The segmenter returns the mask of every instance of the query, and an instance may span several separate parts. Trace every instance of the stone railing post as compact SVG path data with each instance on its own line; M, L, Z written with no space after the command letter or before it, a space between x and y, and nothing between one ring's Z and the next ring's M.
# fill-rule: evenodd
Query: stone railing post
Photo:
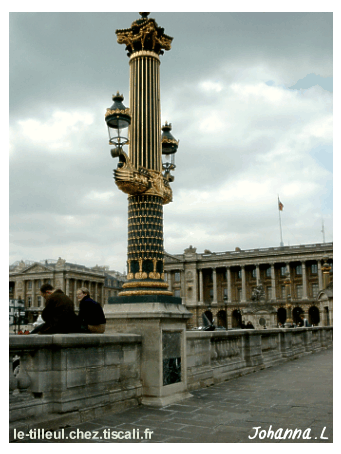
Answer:
M280 345L281 353L284 358L289 358L293 355L292 348L292 333L290 329L281 329L280 334Z
M305 351L307 352L311 352L312 350L312 333L311 329L306 328L304 331L304 341Z
M261 334L260 330L249 330L251 331L241 333L243 334L242 340L243 338L243 348L244 358L247 367L252 367L261 365L263 362L262 352L261 345Z

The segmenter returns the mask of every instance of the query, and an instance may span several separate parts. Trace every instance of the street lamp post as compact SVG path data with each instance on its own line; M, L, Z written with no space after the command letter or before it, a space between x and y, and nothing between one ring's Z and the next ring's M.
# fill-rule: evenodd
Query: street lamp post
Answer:
M109 134L109 144L114 146L111 150L112 157L120 159L114 173L114 180L119 189L128 195L128 227L127 280L118 296L110 298L105 308L107 332L118 332L139 334L142 338L141 356L142 404L162 406L189 396L187 390L186 335L186 323L192 314L188 312L180 297L174 297L164 279L163 216L163 205L172 202L172 190L169 184L175 180L171 172L175 169L174 156L178 147L178 142L171 133L171 124L166 123L161 127L160 86L160 56L171 47L172 38L166 35L163 28L159 27L153 19L148 18L149 13L140 13L141 18L134 21L129 29L116 30L118 44L125 44L129 59L130 73L129 109L123 103L123 95L118 92L113 98L114 104L106 111L105 118ZM127 138L122 134L125 128L129 128ZM128 152L124 151L125 146L129 147Z
M140 297L151 295L171 297L173 293L168 290L168 285L164 280L163 219L163 206L172 201L172 191L169 184L175 179L171 173L175 168L174 156L178 147L178 141L171 135L171 125L167 123L161 128L160 84L160 55L171 48L172 38L164 34L164 29L158 26L154 19L147 18L150 13L139 13L141 18L133 22L130 29L116 30L118 44L125 44L130 60L130 98L129 109L123 105L123 96L118 92L113 98L114 104L106 111L105 118L109 133L109 144L115 146L111 151L112 156L120 159L114 174L115 182L119 189L128 195L128 229L127 280L118 296L126 298L133 297L134 302L138 302ZM127 138L120 135L121 129L129 128ZM122 148L126 145L130 146L128 155ZM162 162L162 155L167 159Z

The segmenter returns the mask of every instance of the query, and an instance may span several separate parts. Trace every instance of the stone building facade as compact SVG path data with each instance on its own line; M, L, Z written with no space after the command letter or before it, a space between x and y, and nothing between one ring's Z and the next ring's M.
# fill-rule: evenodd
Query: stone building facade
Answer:
M214 319L216 325L229 328L236 328L250 320L257 321L255 328L276 326L291 318L286 314L291 314L292 322L297 323L302 315L313 325L325 326L332 325L333 316L332 299L318 298L321 290L332 284L333 243L314 244L244 250L237 247L235 251L214 253L207 250L203 253L197 253L195 248L191 246L184 250L183 254L165 254L165 277L174 295L182 298L182 302L193 315L188 324L189 329L202 325L202 315L204 312L209 319ZM258 306L252 303L252 294L258 283L264 287L266 304ZM330 269L327 275L323 272L323 266L327 261Z
M98 301L103 307L108 301L108 297L117 295L126 279L126 276L116 271L111 271L108 267L95 265L97 266L90 268L80 265L67 262L61 258L57 260L44 260L40 262L23 261L17 262L10 266L9 273L9 300L24 300L25 304L25 309L29 314L28 318L30 322L44 309L44 300L40 294L40 288L43 284L48 283L64 291L74 302L75 308L78 309L78 301L76 297L77 289L84 286L90 290L91 297Z

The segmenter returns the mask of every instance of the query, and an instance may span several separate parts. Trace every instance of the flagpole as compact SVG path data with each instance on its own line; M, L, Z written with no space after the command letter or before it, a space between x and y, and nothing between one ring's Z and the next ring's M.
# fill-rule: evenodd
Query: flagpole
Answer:
M282 235L282 228L281 221L280 210L281 212L280 208L280 204L279 195L278 196L278 204L279 218L280 234L280 246L283 247L284 245Z
M323 235L323 243L325 243L325 234L324 225L324 221L322 217L322 230L321 231Z

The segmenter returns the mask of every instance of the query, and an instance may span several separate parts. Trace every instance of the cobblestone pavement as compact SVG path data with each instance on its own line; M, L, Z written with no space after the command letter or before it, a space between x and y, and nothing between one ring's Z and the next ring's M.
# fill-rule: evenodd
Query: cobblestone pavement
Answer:
M332 348L291 361L216 385L191 392L193 397L159 409L144 406L136 407L117 413L109 414L97 419L64 429L64 435L64 440L53 440L49 442L80 443L98 442L103 443L143 443L147 442L180 443L332 443ZM302 433L299 439L280 439L268 438L272 433L279 435L282 428L282 437L286 429L300 429ZM140 439L130 440L105 439L112 436L112 431L122 431L122 437L139 433ZM98 439L81 439L73 440L65 438L76 433L80 434L89 431ZM152 432L148 438L146 429Z

